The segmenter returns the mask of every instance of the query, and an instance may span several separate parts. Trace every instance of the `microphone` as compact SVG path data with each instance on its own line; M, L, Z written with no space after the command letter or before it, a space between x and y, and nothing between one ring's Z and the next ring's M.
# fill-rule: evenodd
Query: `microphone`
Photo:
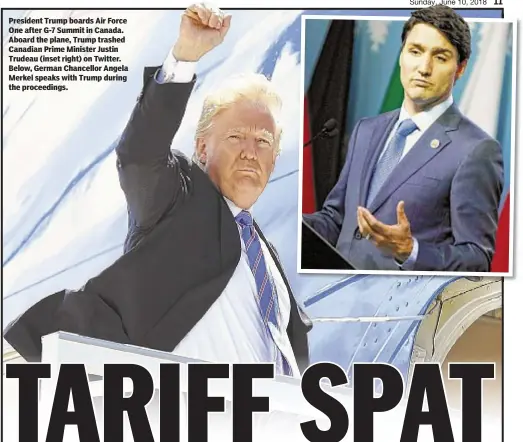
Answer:
M325 122L320 132L315 135L306 143L305 143L303 147L309 146L312 142L318 138L333 138L339 134L339 129L337 128L338 124L337 119L331 118Z
M331 131L336 128L338 124L336 119L332 118L331 118L324 123L322 130Z

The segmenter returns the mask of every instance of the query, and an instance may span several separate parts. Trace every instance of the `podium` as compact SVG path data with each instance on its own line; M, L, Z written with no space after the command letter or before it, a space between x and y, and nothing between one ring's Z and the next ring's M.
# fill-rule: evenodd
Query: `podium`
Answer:
M324 238L308 224L302 219L301 257L301 269L306 270L324 269L333 270L354 270L355 268L340 254L338 250L334 247Z

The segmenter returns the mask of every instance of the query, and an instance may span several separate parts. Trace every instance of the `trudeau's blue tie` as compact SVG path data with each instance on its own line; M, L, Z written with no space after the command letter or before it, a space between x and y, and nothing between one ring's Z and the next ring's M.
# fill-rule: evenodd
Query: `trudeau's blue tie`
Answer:
M383 154L377 163L373 174L367 198L367 205L368 207L392 171L400 161L404 149L407 136L414 132L417 128L416 124L410 119L406 119L401 122Z
M251 270L255 279L257 290L257 299L261 316L268 331L272 337L272 333L268 323L271 323L279 331L279 327L277 318L278 306L278 297L276 289L267 268L263 253L259 236L255 229L252 217L248 211L241 211L235 218L238 225L241 236L244 242ZM288 363L276 344L277 358L277 363L281 363L284 374L292 375L292 371Z

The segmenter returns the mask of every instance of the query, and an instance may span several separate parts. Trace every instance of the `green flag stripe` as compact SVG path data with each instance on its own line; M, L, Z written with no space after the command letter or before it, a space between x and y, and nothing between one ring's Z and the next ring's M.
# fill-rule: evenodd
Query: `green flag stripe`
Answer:
M396 62L395 67L390 79L389 83L382 105L380 114L389 111L400 108L402 104L404 96L404 91L401 83L400 76L400 69L399 64L400 63Z

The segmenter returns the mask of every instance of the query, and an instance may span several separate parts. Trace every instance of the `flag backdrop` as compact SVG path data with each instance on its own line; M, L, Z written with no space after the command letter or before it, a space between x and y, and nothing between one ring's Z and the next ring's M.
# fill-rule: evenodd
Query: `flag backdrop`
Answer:
M472 35L472 54L465 73L455 86L453 93L454 99L463 113L501 143L503 151L504 167L504 187L500 208L500 220L498 228L496 251L492 266L492 272L505 272L509 271L510 211L509 197L510 187L512 96L512 30L511 23L470 23ZM350 133L358 120L400 107L403 99L403 90L400 81L398 59L401 47L402 21L363 20L354 21L353 34L351 38L352 53L348 58L336 57L336 65L345 65L351 72L338 81L350 80L348 88L344 143L337 146L342 157ZM323 20L310 20L317 23L307 29L305 52L306 62L306 100L324 68L321 64L323 52L327 50L327 37L335 21ZM314 153L306 152L309 161L304 164L303 213L309 213L320 208L325 198L324 184L316 181L319 176L328 176L328 171L316 170L327 166L317 163ZM320 112L312 110L310 101L304 124L310 130L321 123L312 120ZM314 40L316 45L306 46ZM334 171L338 177L338 168Z
M338 123L339 135L331 138L317 138L312 145L312 161L314 165L315 195L320 200L324 200L335 183L343 165L343 155L342 142L346 120L348 91L350 81L354 20L336 20L331 23L324 41L323 48L316 63L311 83L307 92L307 98L310 133L310 137L318 134L327 120L334 118Z

